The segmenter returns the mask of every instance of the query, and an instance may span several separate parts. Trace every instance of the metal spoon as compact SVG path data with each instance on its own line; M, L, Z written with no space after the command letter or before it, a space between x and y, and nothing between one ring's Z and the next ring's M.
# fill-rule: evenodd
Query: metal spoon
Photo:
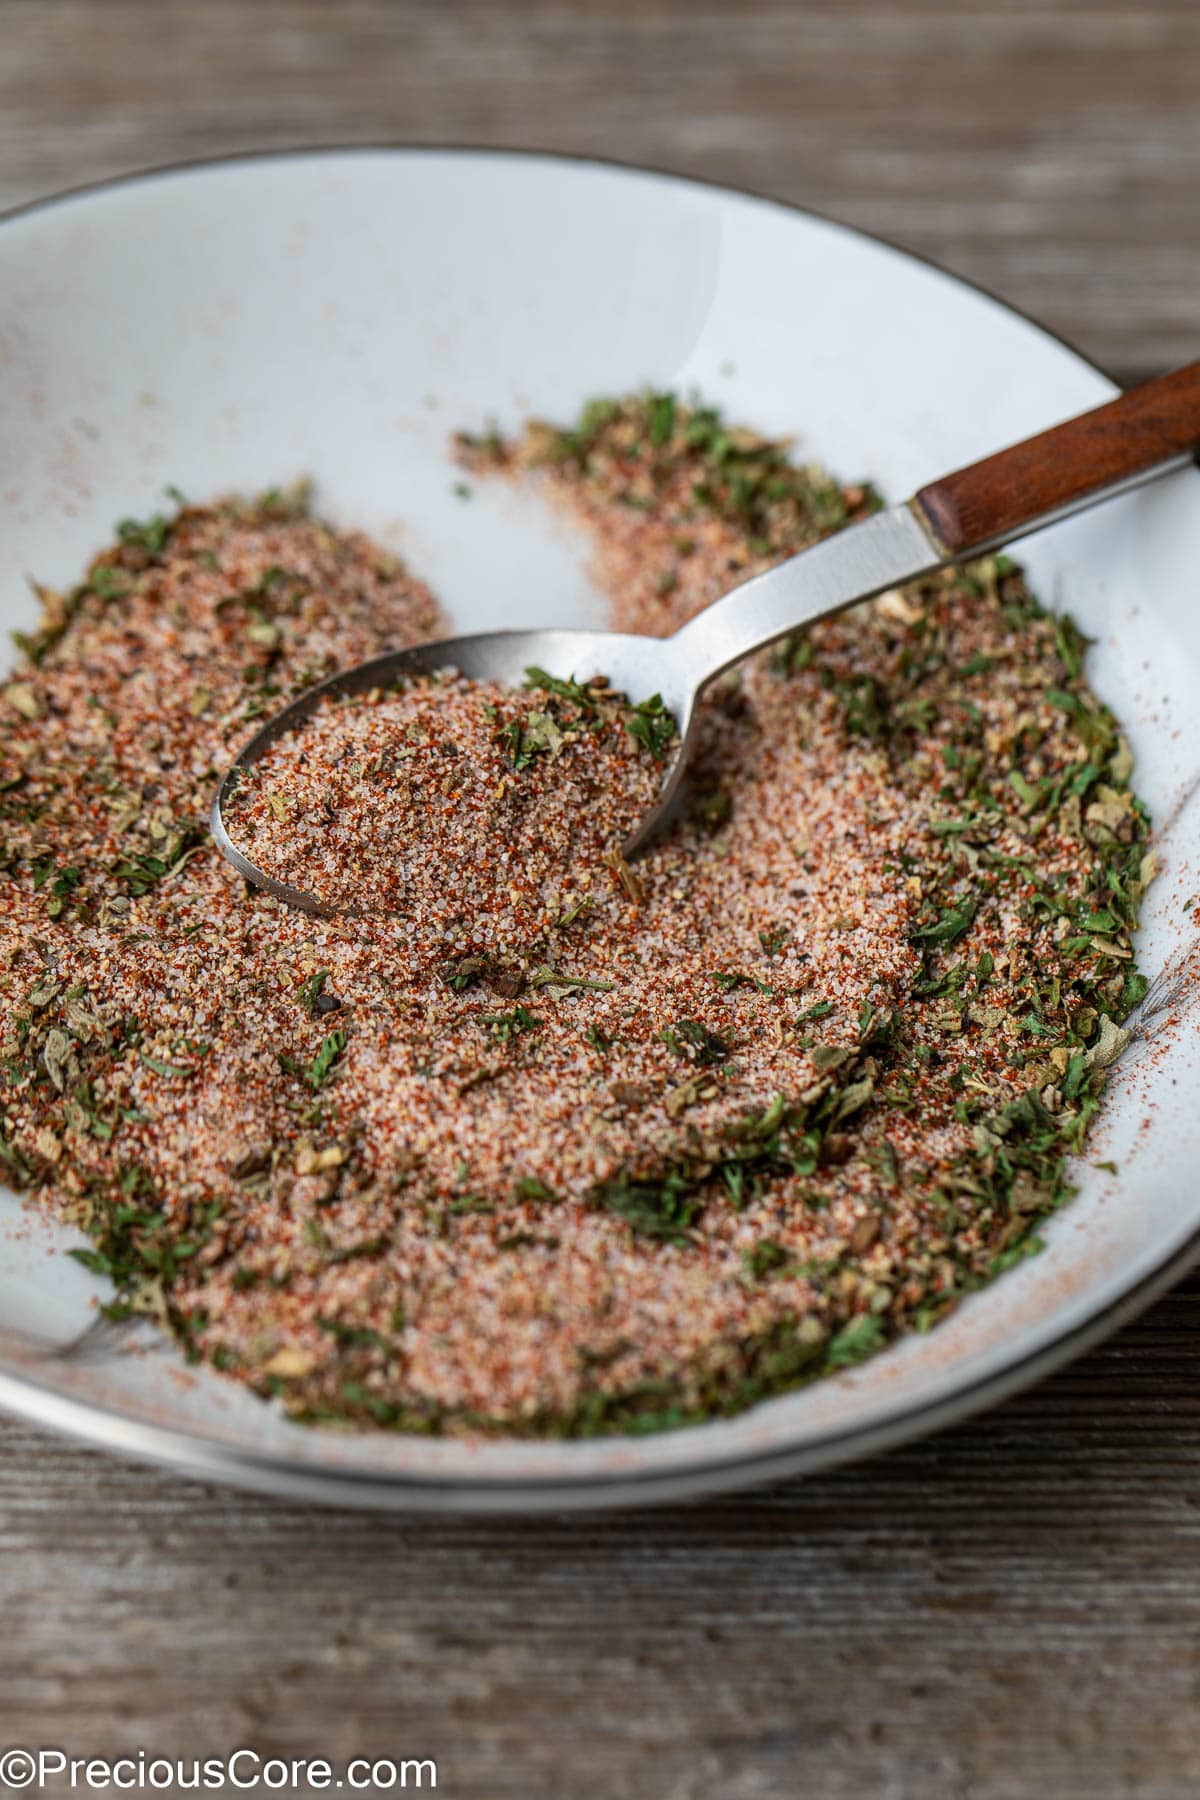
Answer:
M634 703L659 694L679 726L678 749L655 803L623 847L627 858L642 850L673 800L694 743L698 698L715 676L760 648L806 625L941 568L988 553L1062 518L1189 464L1200 446L1200 361L1130 391L1115 400L927 485L910 498L837 533L733 589L667 638L567 629L499 631L438 641L392 652L337 674L282 709L249 741L222 780L212 805L211 826L219 850L246 878L299 909L320 914L328 910L312 894L265 874L231 842L222 812L240 778L268 748L331 697L387 687L403 674L454 668L469 677L519 687L531 665L581 680L600 674Z

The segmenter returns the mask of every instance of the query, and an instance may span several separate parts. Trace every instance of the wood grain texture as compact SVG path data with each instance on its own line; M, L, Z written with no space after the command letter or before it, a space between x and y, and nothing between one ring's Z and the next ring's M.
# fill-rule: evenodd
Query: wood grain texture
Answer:
M1200 443L1200 361L1136 386L1102 406L948 474L919 489L914 499L941 545L956 555L981 551L1091 497L1109 494L1121 483L1195 455Z
M53 1440L17 1423L0 1426L0 1739L99 1751L144 1746L203 1756L248 1742L265 1753L433 1755L455 1800L808 1800L1027 1800L1186 1800L1200 1792L1200 1282L1190 1282L1107 1348L993 1415L876 1462L777 1490L647 1514L517 1523L390 1520L320 1511L208 1490ZM826 0L423 0L0 0L0 206L136 166L233 149L338 140L462 140L611 154L750 185L889 235L1004 293L1128 378L1195 356L1200 253L1200 7L1186 0Z

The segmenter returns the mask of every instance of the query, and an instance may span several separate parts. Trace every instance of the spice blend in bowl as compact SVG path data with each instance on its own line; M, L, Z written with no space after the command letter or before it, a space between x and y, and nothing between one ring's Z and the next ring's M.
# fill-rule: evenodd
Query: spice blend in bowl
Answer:
M675 827L630 868L617 852L579 856L561 893L540 876L476 938L434 869L406 915L314 921L243 885L203 834L212 784L257 720L335 669L438 630L430 594L360 536L336 536L279 496L127 525L71 596L46 595L46 622L4 695L2 1021L6 1065L2 1149L9 1173L93 1239L83 1257L117 1283L116 1311L152 1312L199 1356L307 1418L430 1430L573 1434L664 1427L737 1410L937 1322L965 1294L1038 1246L1037 1224L1069 1195L1068 1155L1081 1147L1144 984L1129 943L1152 866L1125 741L1084 680L1080 634L1039 606L1003 557L884 596L759 657L708 694L689 801ZM791 465L784 449L662 394L591 405L577 426L460 443L472 472L532 480L588 532L619 628L666 632L729 585L872 507L871 493ZM458 815L462 858L485 870L507 843L488 810ZM566 736L578 698L543 688L515 704L522 742L536 708ZM417 690L339 716L349 737L433 696ZM567 757L539 747L513 778L574 779ZM471 713L480 693L450 681L438 702ZM261 837L287 821L267 799Z

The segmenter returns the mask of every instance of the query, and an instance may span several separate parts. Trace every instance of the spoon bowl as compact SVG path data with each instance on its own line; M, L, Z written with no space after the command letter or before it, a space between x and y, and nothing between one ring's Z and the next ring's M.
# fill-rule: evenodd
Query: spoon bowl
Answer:
M676 722L678 742L655 803L622 848L628 858L644 846L664 817L684 775L696 713L697 688L684 659L673 648L681 635L661 641L638 635L574 629L493 631L432 641L389 652L327 678L276 712L244 747L223 778L212 803L210 822L214 840L224 856L246 879L292 907L319 917L332 910L308 891L269 875L243 853L229 833L224 813L244 777L269 747L304 723L326 700L388 688L407 675L428 675L451 669L471 679L521 688L531 667L586 681L600 675L634 704L658 695Z

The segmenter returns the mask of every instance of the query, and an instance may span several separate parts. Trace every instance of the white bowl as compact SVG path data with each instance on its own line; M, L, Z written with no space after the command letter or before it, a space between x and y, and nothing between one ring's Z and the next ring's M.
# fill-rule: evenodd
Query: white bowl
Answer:
M197 498L313 475L322 511L391 540L448 604L456 628L603 621L574 543L531 502L483 488L467 508L455 499L447 439L454 427L571 414L587 396L651 384L697 389L768 434L799 433L799 451L898 497L934 475L1110 396L1113 385L1074 352L994 300L902 252L785 206L678 179L589 162L496 153L373 149L228 161L109 184L12 214L0 223L0 614L6 626L32 622L25 572L68 585L120 516L154 511L168 482ZM911 1338L859 1368L719 1423L655 1436L561 1443L449 1441L304 1429L210 1371L188 1371L172 1347L55 1355L85 1328L103 1286L55 1249L76 1240L9 1196L0 1196L0 1402L15 1411L122 1450L256 1487L359 1504L531 1508L661 1497L821 1466L931 1429L1027 1382L1127 1319L1200 1252L1198 1064L1194 1027L1185 1018L1122 1066L1078 1177L1082 1192L1048 1227L1046 1252L1002 1277L926 1338ZM1088 672L1128 729L1166 870L1151 892L1138 953L1147 972L1171 971L1189 953L1200 809L1190 798L1200 764L1199 484L1191 472L1033 539L1022 553L1043 598L1071 609L1095 640Z

